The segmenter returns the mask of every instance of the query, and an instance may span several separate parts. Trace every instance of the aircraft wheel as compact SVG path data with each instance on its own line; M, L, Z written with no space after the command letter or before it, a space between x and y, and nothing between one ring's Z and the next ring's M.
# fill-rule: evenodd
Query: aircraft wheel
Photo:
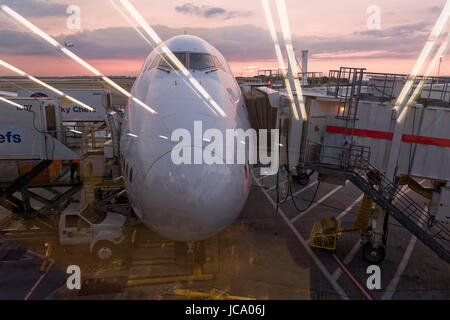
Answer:
M295 177L298 184L302 185L306 185L308 184L310 179L308 175L304 174L300 174L302 175L299 175Z
M376 248L374 248L371 242L366 242L363 247L362 249L362 253L364 260L370 263L378 264L382 262L384 260L385 256L385 247L381 245L380 245Z

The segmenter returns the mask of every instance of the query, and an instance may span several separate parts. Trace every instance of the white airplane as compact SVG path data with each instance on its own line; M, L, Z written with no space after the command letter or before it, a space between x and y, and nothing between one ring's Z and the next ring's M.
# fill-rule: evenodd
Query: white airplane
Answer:
M194 138L194 121L202 121L203 132L211 128L218 129L225 134L225 129L238 129L247 130L250 126L243 96L227 62L218 50L200 38L189 35L180 35L167 40L165 44L220 107L227 116L222 116L208 107L199 91L194 91L192 84L181 71L167 63L157 49L148 56L132 90L132 96L138 98L157 112L153 114L131 99L126 109L121 138L121 157L123 172L126 179L126 187L132 208L145 225L162 236L177 241L197 241L206 239L218 233L233 223L243 208L247 199L251 183L249 176L249 169L246 165L208 164L185 164L175 165L171 158L172 149L178 142L171 141L172 131L181 128L187 129ZM193 141L189 146L192 150L205 148L208 144L207 138L202 141Z

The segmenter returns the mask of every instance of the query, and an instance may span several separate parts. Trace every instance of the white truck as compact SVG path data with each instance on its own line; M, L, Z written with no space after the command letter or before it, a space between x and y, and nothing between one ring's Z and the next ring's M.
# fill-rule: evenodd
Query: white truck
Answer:
M89 206L80 211L78 203L72 203L61 213L59 221L59 236L60 244L64 246L83 245L89 245L91 253L101 260L109 260L118 252L123 244L126 237L125 225L126 219L124 215L117 213L99 210Z

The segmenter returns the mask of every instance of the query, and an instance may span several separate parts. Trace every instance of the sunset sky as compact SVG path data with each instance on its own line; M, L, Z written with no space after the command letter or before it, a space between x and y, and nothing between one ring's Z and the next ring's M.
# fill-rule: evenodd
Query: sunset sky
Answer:
M310 50L309 71L325 72L344 66L364 67L375 72L409 73L413 66L447 0L330 0L312 1L286 0L290 26L297 55L304 49ZM184 33L200 36L218 48L229 62L236 76L249 75L256 69L274 69L278 67L261 0L130 0L163 40ZM73 51L105 74L112 75L137 75L144 59L152 49L116 10L110 0L0 0L0 4L6 4L60 41L74 44ZM56 76L89 75L85 70L28 32L4 13L0 13L0 58L36 76ZM381 30L369 30L366 23L370 15L365 11L373 4L381 9ZM69 29L66 23L69 16L66 11L69 5L77 5L81 10L81 29ZM450 75L450 57L447 53L442 60L441 75ZM274 0L270 0L278 33L281 31ZM4 69L0 69L0 75L12 75ZM445 35L450 28L447 24Z

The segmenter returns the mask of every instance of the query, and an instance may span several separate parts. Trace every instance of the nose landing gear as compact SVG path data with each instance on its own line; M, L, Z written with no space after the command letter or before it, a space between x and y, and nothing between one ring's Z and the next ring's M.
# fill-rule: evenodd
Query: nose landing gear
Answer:
M369 262L370 263L377 264L381 263L384 259L386 254L385 246L380 244L381 245L375 246L369 241L364 244L362 248L362 255L365 261Z

